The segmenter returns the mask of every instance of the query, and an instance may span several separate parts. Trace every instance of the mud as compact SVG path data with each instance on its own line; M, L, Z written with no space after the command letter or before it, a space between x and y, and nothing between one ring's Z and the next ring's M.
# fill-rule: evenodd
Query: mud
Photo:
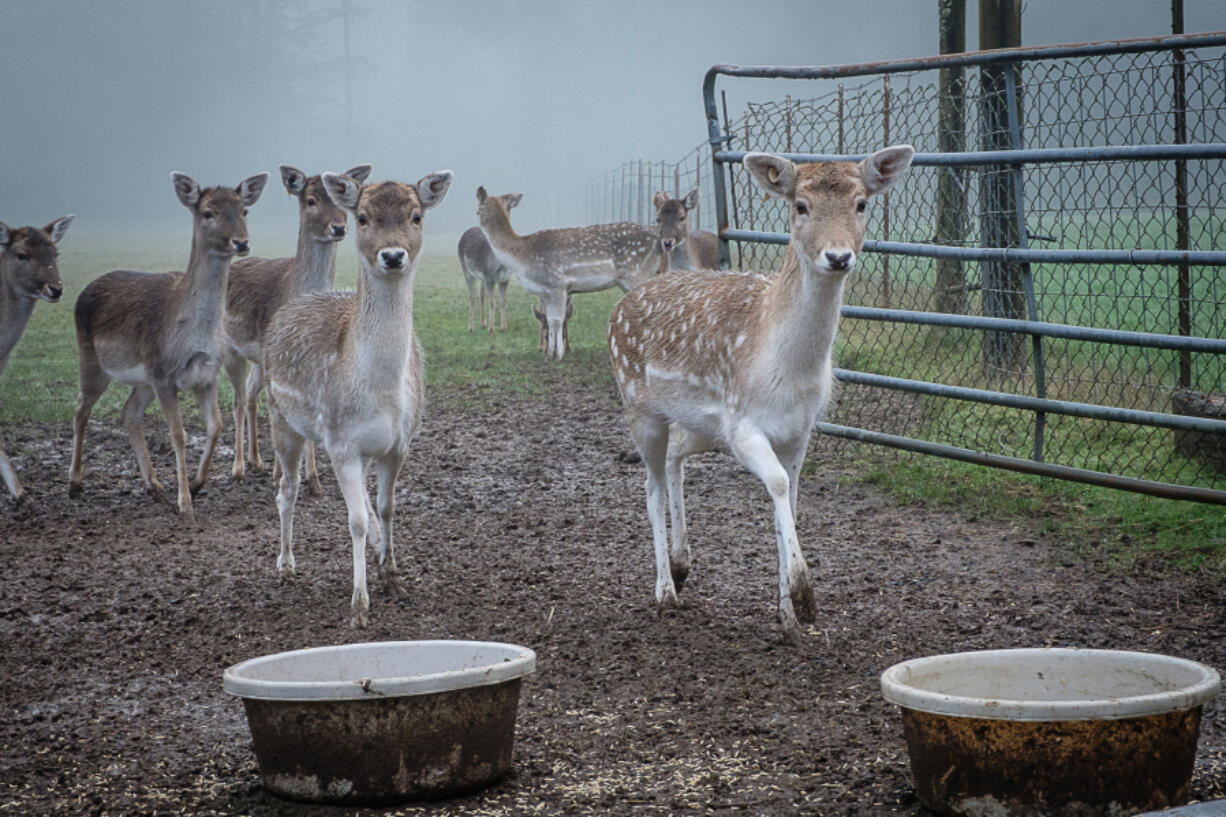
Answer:
M881 698L877 675L891 663L921 655L968 649L1055 645L1153 650L1226 667L1226 586L1220 573L1187 571L1156 558L1123 565L1037 534L1038 526L971 520L953 511L903 507L845 475L844 449L817 439L811 453L820 466L802 479L798 529L817 587L817 619L794 648L782 644L775 619L777 566L769 501L754 479L717 453L692 458L687 473L694 562L679 609L657 617L652 604L654 575L640 464L634 462L612 388L579 386L570 359L543 374L553 397L539 401L459 389L431 390L428 419L397 490L397 551L410 597L386 595L373 569L371 626L350 630L351 556L343 502L323 457L324 497L300 499L295 525L298 578L283 584L275 571L278 529L272 488L264 475L233 483L226 448L190 524L143 494L125 434L112 420L91 423L84 496L67 498L69 425L6 427L6 445L32 497L25 506L0 498L0 650L5 668L0 681L0 812L26 815L655 814L923 814L910 777L899 712ZM452 638L509 641L536 649L539 669L523 683L512 773L480 794L388 811L309 806L280 800L262 786L241 702L222 693L221 670L246 657L353 640ZM1219 703L1206 707L1190 795L1195 801L1226 797L1226 718ZM150 422L154 459L165 481L173 474L165 429Z

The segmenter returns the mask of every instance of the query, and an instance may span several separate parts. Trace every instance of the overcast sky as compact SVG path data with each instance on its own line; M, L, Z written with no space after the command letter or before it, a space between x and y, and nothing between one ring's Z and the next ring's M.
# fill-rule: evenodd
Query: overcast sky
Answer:
M168 177L172 170L188 172L204 185L233 184L258 171L270 171L275 179L250 216L253 240L263 231L293 234L297 210L282 192L276 167L289 162L311 174L371 162L374 179L414 180L447 167L457 173L452 191L427 224L452 234L475 222L475 188L526 193L515 220L522 231L576 222L557 205L571 191L630 158L676 161L706 138L700 87L706 69L715 63L823 65L931 55L937 51L937 0L474 0L348 0L352 124L347 126L343 0L0 0L0 222L42 225L67 211L79 214L74 231L189 229ZM1024 45L1162 35L1170 32L1170 0L1027 0L1023 18ZM1187 32L1226 28L1226 1L1184 0ZM813 93L801 83L741 83L728 90L734 119L743 99ZM969 0L967 46L975 49L978 2Z

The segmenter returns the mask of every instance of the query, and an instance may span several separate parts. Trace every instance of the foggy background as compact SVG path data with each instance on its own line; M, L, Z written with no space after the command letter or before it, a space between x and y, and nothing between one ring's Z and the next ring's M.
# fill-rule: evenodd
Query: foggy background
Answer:
M189 231L190 221L171 189L170 171L188 172L203 185L232 184L262 170L274 177L248 219L256 256L262 235L293 236L298 211L281 186L276 166L286 162L312 174L370 162L375 180L415 181L434 169L452 169L457 176L447 199L427 217L427 249L431 233L455 235L475 223L475 188L526 193L513 218L519 232L580 223L572 192L628 158L676 160L706 138L700 83L712 63L822 65L924 56L937 53L937 0L502 0L105 0L0 0L0 222L40 226L67 212L79 214L72 233ZM1024 46L1170 34L1170 0L1029 0L1022 16ZM806 95L803 82L741 80L716 86L728 90L729 114L736 119L744 101ZM1185 0L1185 28L1188 33L1226 28L1226 2ZM967 3L967 49L976 50L978 3Z

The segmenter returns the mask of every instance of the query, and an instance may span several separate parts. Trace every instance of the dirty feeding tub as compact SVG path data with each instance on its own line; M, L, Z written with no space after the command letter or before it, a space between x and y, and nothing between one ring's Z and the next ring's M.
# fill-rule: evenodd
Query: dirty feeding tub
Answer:
M535 670L535 653L525 647L500 643L465 641L401 641L319 647L254 658L228 668L223 675L224 691L242 698L265 787L275 794L296 800L346 804L384 804L448 796L474 790L503 777L510 769L521 677Z
M1161 655L1111 650L1017 649L950 654L914 659L888 668L880 678L885 699L902 707L904 733L918 796L929 809L945 815L992 815L996 817L1081 817L1122 815L1184 803L1188 797L1202 706L1219 694L1219 673L1196 662Z

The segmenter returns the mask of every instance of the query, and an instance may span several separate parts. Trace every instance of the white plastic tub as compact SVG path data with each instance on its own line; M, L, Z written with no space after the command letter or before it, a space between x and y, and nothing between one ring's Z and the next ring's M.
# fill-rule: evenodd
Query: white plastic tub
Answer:
M880 676L884 698L900 706L917 792L927 807L943 814L1052 815L1124 814L1186 803L1203 704L1218 696L1221 684L1218 672L1195 662L1157 654L1109 650L1017 649L950 654L914 659L890 667Z
M535 670L535 653L526 647L492 642L454 641L400 641L320 647L254 658L228 668L223 675L224 690L243 699L265 787L283 797L314 802L380 804L448 796L474 790L503 776L510 770L517 706L522 677Z

